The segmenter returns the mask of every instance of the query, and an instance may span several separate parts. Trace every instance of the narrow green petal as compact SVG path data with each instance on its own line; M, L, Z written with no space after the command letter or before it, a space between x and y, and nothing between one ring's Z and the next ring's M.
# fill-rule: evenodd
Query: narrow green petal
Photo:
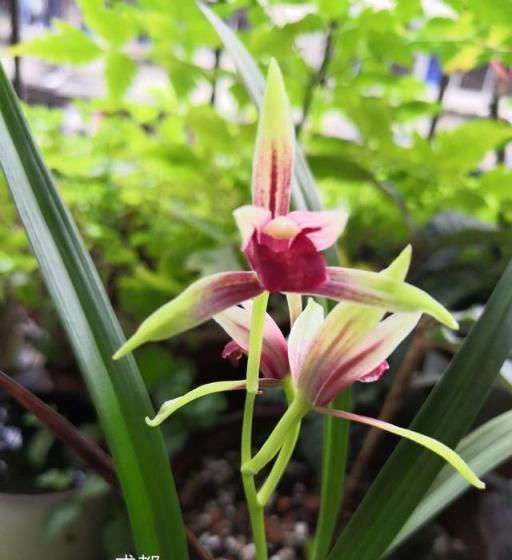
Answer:
M204 322L214 315L229 307L256 296L263 291L255 273L251 272L228 272L209 276L194 283L174 299L157 310L143 322L135 333L112 357L117 360L121 358L141 345L150 341L157 341L169 338L194 327Z
M246 380L238 380L236 381L222 381L206 384L196 388L181 396L167 401L162 405L156 416L152 419L147 417L145 421L149 426L154 427L158 426L166 419L175 412L184 406L197 399L215 393L234 390L246 389Z
M426 435L379 420L347 412L319 407L317 409L319 412L340 418L365 424L381 429L412 441L428 449L441 457L455 469L459 472L464 479L470 484L479 489L485 489L485 483L479 479L466 462L453 450L441 442Z
M404 281L406 277L409 270L411 261L412 253L412 248L409 243L403 250L400 254L387 268L383 270L380 274L397 281Z
M315 290L312 294L338 300L347 300L374 307L380 307L388 311L394 312L398 311L407 312L420 311L425 312L452 329L457 329L458 325L455 319L443 306L427 293L416 287L383 274L369 271L337 267L327 267L328 281ZM396 274L397 270L391 270L392 275Z
M283 78L277 62L272 58L269 67L265 92L260 114L253 165L252 190L254 205L270 210L273 216L285 215L288 211L291 188L291 184L293 165L295 136L289 103L286 93Z

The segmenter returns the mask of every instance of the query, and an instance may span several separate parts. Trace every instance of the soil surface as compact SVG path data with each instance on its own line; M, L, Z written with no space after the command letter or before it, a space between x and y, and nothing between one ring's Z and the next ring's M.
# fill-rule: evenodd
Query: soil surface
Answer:
M236 560L253 560L254 550L249 531L249 521L247 515L239 471L234 465L239 465L240 459L236 452L228 452L225 458L204 458L200 468L181 483L180 497L185 513L185 522L215 559ZM315 487L311 472L303 464L292 461L280 484L279 494L272 497L266 509L265 524L271 560L298 560L305 559L304 550L312 533L318 510L319 503L318 496L306 489Z

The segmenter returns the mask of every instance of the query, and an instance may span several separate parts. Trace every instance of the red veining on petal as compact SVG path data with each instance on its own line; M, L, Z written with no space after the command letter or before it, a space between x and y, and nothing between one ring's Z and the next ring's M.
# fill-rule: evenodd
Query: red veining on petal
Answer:
M384 302L382 297L375 293L371 293L371 288L355 285L353 281L348 274L345 274L342 268L334 267L327 267L326 270L328 280L317 289L310 293L312 295L317 295L336 300L348 300L367 305L381 306Z
M318 378L320 382L320 386L316 388L310 396L313 404L321 406L325 405L344 389L358 380L354 378L350 374L352 369L357 363L361 361L369 354L375 351L383 341L378 341L372 345L364 348L361 352L353 356L339 367L322 375L319 373Z
M262 287L256 276L251 272L234 272L232 273L223 273L219 274L215 277L209 277L204 280L208 287L204 289L198 285L195 289L199 298L198 305L191 311L199 317L209 317L233 305L254 297L262 292Z
M269 197L269 208L274 218L277 214L277 203L276 205L278 182L278 155L275 146L272 146L271 151L271 163L270 174Z

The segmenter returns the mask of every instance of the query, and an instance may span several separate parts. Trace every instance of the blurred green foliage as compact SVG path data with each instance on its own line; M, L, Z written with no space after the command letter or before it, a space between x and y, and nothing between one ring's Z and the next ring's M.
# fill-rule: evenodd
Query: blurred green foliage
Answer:
M449 0L442 15L428 14L419 0L397 0L380 9L360 0L268 1L237 0L212 3L219 14L229 22L263 68L274 55L283 69L300 135L327 207L348 205L352 217L342 244L345 258L379 266L408 241L416 245L418 282L427 271L431 284L436 272L470 263L470 277L482 266L494 279L505 254L512 253L510 226L512 215L511 171L500 163L492 171L482 172L479 164L488 153L501 150L512 137L510 124L494 116L473 118L455 129L437 129L431 138L425 133L440 112L440 104L426 96L426 86L411 74L417 52L437 55L445 74L473 69L493 61L512 65L508 3ZM114 1L78 0L84 23L83 30L58 21L50 33L13 47L12 53L75 66L101 61L107 91L103 99L72 101L81 118L81 130L66 133L65 111L27 106L27 115L42 149L75 216L117 308L133 320L139 320L185 286L194 275L243 265L236 251L237 239L230 210L248 201L256 113L221 47L218 38L193 2L162 0ZM0 251L3 291L8 287L30 304L38 306L40 290L25 240L2 189L0 235L7 241ZM134 101L130 89L143 66L158 67L166 76L164 85L147 84L144 101ZM454 305L469 294L445 295L443 286L432 287ZM488 280L484 274L468 292L477 293ZM506 84L497 79L496 96Z

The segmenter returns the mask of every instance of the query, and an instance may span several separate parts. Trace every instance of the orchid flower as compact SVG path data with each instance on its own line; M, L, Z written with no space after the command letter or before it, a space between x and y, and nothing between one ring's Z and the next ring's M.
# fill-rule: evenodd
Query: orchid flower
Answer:
M390 432L420 444L439 455L455 468L468 482L478 488L485 487L459 455L442 443L425 435L376 419L325 407L335 396L355 382L376 382L388 368L387 358L415 327L421 316L420 312L398 312L383 319L384 311L366 307L351 302L341 302L324 318L324 309L311 298L306 308L292 327L288 341L288 356L296 397L258 453L242 467L242 472L255 474L273 459L285 442L290 430L311 410L368 425Z
M230 307L257 296L264 291L315 295L336 300L348 300L392 311L424 311L451 328L457 328L457 323L444 307L423 291L404 282L386 278L374 272L327 266L322 251L333 245L345 227L348 214L340 210L318 212L288 211L291 191L295 143L294 130L282 76L277 64L273 59L270 65L258 127L252 177L252 204L235 210L234 216L242 238L242 248L253 270L246 272L235 271L212 275L196 282L145 320L131 338L117 351L114 358L119 359L144 343L168 338L192 328Z
M290 374L291 370L288 354L288 344L282 332L270 315L266 313L264 322L262 351L260 363L260 370L264 377L270 379L285 379ZM222 357L228 359L237 358L248 353L251 320L252 302L244 302L241 307L236 306L229 308L212 317L224 330L230 336L232 340L226 344L222 352ZM380 272L379 276L398 281L403 281L409 269L411 256L411 249L407 246L388 268ZM295 309L296 302L289 302L290 314L290 321L292 328L302 312L302 306L299 302L299 310ZM362 381L370 381L369 377Z
M265 319L261 364L262 373L268 381L286 380L290 371L294 396L288 409L267 441L253 459L241 467L244 472L257 473L281 450L292 430L310 410L373 426L411 440L438 454L454 467L470 483L479 488L485 487L467 465L455 452L437 440L416 432L376 419L325 407L336 395L355 382L374 382L379 380L388 368L387 358L415 327L421 316L419 312L395 313L383 319L384 311L350 302L341 302L324 318L323 307L311 300L292 326L288 342L268 313ZM232 352L247 353L251 308L247 303L244 307L232 307L214 318L233 339L224 349L224 357ZM164 404L154 419L146 421L152 426L157 425L179 408L197 398L213 392L244 388L244 381L213 382ZM401 259L381 274L397 277L404 273L408 255L401 255ZM263 505L270 493L264 485L258 497ZM276 481L270 487L275 488Z
M265 313L263 329L263 339L260 363L260 370L266 380L285 381L284 386L289 396L291 387L288 379L292 370L290 364L288 343L281 330L269 314ZM214 320L221 326L231 339L225 346L222 352L222 357L227 359L236 358L248 354L249 346L252 306L252 301L246 301L240 306L233 306L213 316ZM152 419L148 419L147 423L152 426L157 426L174 412L191 401L211 393L245 388L245 379L235 381L220 381L209 383L191 391L185 395L165 402L161 407L157 415ZM408 246L393 262L389 267L379 273L381 277L401 282L407 274L410 264L411 250ZM305 314L294 309L296 302L289 303L291 315L292 332L296 332L293 328L300 318L303 329L308 327L302 323ZM378 317L382 315L383 310L374 310ZM371 381L370 374L361 380L366 381ZM385 369L385 365L379 366ZM372 372L372 376L377 375Z

